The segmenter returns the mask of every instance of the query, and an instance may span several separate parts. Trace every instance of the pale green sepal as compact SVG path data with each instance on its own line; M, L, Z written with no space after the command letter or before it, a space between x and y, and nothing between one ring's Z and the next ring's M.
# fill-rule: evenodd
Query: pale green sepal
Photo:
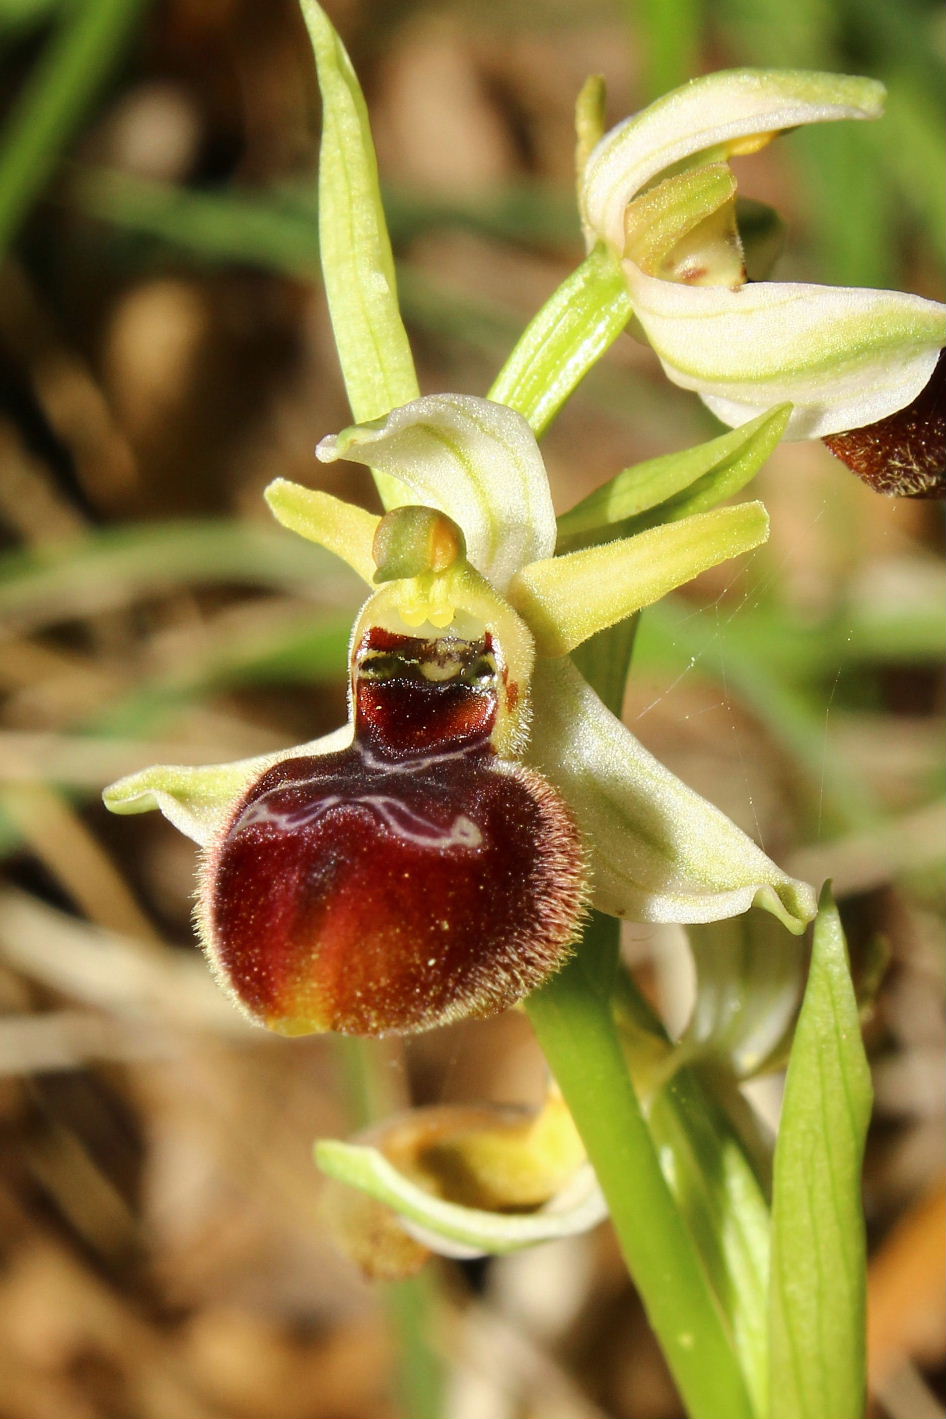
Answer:
M693 448L661 456L626 469L559 518L559 550L569 550L575 544L597 544L618 533L627 536L645 528L706 510L740 491L758 471L782 438L792 407L784 403L735 429Z
M318 1167L330 1177L358 1189L396 1211L414 1238L444 1255L460 1257L509 1253L547 1241L584 1232L602 1221L608 1213L591 1168L587 1164L578 1169L571 1183L543 1208L526 1213L495 1212L467 1207L437 1198L402 1174L377 1148L328 1140L316 1144L315 1155Z
M529 757L562 791L590 845L594 904L604 913L637 921L706 922L738 915L752 905L762 887L771 886L793 932L800 933L816 912L813 889L783 872L726 816L686 786L646 750L603 704L568 659L538 660L533 681L536 732Z
M274 516L282 525L324 548L343 560L371 586L376 565L372 553L373 539L381 519L377 516L324 492L312 490L284 479L276 479L264 490L264 497Z
M238 799L255 779L274 765L286 759L328 753L345 748L351 742L352 730L350 723L326 736L288 749L222 764L201 766L156 765L120 779L104 791L103 800L108 810L121 815L137 814L157 809L181 832L203 846L210 844L225 824Z
M704 162L717 161L757 145L743 141L811 123L851 118L875 118L881 114L884 86L870 79L808 71L736 69L703 76L675 90L611 130L593 152L587 164L582 191L582 217L587 231L623 254L625 209L632 198L662 172L700 153Z
M865 1323L866 1295L865 1231L861 1189L861 1168L871 1105L870 1073L861 1037L857 1003L850 976L843 929L828 888L824 891L815 928L809 977L790 1056L774 1164L771 1273L769 1301L770 1389L766 1419L861 1419L865 1401Z
M768 516L762 503L754 502L702 513L622 539L529 564L515 577L509 589L509 600L530 626L540 655L563 656L589 637L654 602L708 568L760 545L768 537Z
M911 403L928 382L946 338L946 307L915 295L864 288L842 288L796 283L750 283L735 291L718 287L689 287L651 277L629 262L623 263L639 319L670 380L698 393L723 422L737 425L778 401L795 405L785 435L790 438L813 438L870 424Z
M611 251L599 245L559 287L527 326L488 393L490 398L519 412L539 436L588 372L620 335L633 313L630 294L620 265Z
M503 405L469 395L447 394L422 397L374 422L357 426L322 440L317 449L318 458L328 463L341 457L368 464L403 480L418 502L446 513L464 532L470 562L501 592L523 564L553 554L556 531L546 472L533 434L524 418Z
M723 1063L737 1079L751 1078L779 1058L800 1001L807 955L797 937L788 937L773 913L753 910L739 917L719 922L692 925L688 931L697 979L692 1016L670 1059L673 1069L688 1061L708 1059Z
M354 419L370 420L416 397L418 386L409 344L398 306L394 265L379 189L376 158L364 98L347 53L323 9L313 0L301 0L301 8L315 54L323 103L323 116L319 171L319 235L321 262L336 344ZM385 507L405 501L396 482L381 474L377 481Z

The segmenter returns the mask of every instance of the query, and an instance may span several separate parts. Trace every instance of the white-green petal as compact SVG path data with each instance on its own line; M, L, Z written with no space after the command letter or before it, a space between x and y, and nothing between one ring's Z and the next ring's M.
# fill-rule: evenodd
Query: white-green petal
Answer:
M707 162L722 158L742 140L811 123L851 118L874 118L881 115L884 87L871 79L805 71L736 69L701 77L661 98L610 131L592 152L580 184L583 221L590 241L602 237L620 255L624 248L624 211L630 200L662 171L705 151Z
M784 400L795 405L785 434L789 438L811 438L867 425L911 403L928 382L946 338L946 306L914 295L864 288L843 288L797 283L751 283L736 290L714 287L695 288L649 277L630 262L623 263L639 319L669 378L684 388L695 390L721 419L734 426Z
M545 1206L529 1213L495 1212L463 1206L434 1196L402 1174L377 1148L328 1140L316 1145L316 1160L320 1169L330 1177L362 1191L396 1211L410 1234L427 1246L445 1255L459 1257L509 1253L546 1241L587 1231L605 1218L607 1210L590 1165L581 1166L571 1183Z
M799 933L816 912L815 895L809 886L788 876L722 813L691 790L649 753L604 705L568 659L538 661L533 683L534 729L530 757L560 789L590 844L594 903L605 913L642 922L706 922L738 915L754 904L773 912L793 932Z
M759 546L768 536L769 519L762 503L752 502L702 513L646 530L637 535L536 562L522 569L510 586L509 599L534 634L539 655L563 656L591 636L649 605L710 567Z
M464 530L470 562L501 592L523 564L552 555L557 531L545 469L533 432L522 417L506 406L472 396L448 394L423 397L391 412L385 419L350 428L319 443L317 456L326 463L342 458L364 463L399 479L417 495L418 502L446 513Z
M202 846L210 844L222 829L237 801L253 781L274 765L286 759L328 753L345 748L352 740L352 726L348 724L326 736L291 748L227 763L199 766L173 765L155 765L120 779L104 791L103 800L108 809L117 814L128 815L158 810L180 831Z

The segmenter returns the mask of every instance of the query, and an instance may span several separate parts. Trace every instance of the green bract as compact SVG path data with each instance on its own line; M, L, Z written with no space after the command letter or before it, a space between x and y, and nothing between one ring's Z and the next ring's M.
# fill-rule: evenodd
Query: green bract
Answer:
M726 165L729 158L759 149L778 133L807 123L879 117L885 90L873 80L800 71L733 70L696 79L610 130L589 155L579 182L584 227L589 244L601 241L621 260L636 316L671 380L696 392L721 419L734 426L782 400L794 404L787 437L811 438L865 426L909 405L929 381L946 336L946 306L908 294L869 289L846 289L802 283L747 282L735 217L735 183Z

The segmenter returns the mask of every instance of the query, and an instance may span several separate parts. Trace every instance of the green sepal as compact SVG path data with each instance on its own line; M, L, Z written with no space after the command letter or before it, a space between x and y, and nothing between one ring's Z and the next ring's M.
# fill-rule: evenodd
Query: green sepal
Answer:
M555 520L546 472L535 438L525 418L504 405L470 395L442 394L421 397L377 420L352 427L319 442L317 456L327 463L343 457L397 476L410 495L401 500L422 505L444 512L463 532L470 561L501 593L522 564L551 555L555 540Z

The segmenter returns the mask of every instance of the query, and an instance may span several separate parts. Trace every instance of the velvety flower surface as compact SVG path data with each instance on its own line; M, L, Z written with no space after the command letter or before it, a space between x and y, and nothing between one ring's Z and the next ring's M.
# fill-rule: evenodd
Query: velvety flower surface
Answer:
M465 395L423 397L375 422L322 441L319 457L357 459L398 480L417 501L377 518L323 494L278 480L266 493L282 523L344 557L375 588L356 620L350 649L351 721L344 731L278 754L207 768L159 766L122 780L105 793L108 807L127 814L157 807L205 848L197 912L201 938L221 983L253 1018L287 1035L327 1029L371 1035L420 1030L465 1015L490 1015L522 998L566 960L589 899L606 912L643 921L703 922L733 916L758 903L799 931L815 911L811 890L783 873L738 828L665 769L604 706L568 659L569 650L715 563L757 545L768 534L765 513L753 503L698 514L621 539L554 556L556 529L544 466L528 424L507 407Z
M579 190L588 242L603 241L621 260L639 323L673 382L697 392L719 418L734 426L781 400L794 404L787 437L820 437L871 425L912 403L930 380L946 335L946 306L901 292L748 280L737 221L736 186L728 159L759 149L779 133L804 124L880 116L884 87L872 80L834 74L741 69L697 78L621 123L602 138L586 161Z

